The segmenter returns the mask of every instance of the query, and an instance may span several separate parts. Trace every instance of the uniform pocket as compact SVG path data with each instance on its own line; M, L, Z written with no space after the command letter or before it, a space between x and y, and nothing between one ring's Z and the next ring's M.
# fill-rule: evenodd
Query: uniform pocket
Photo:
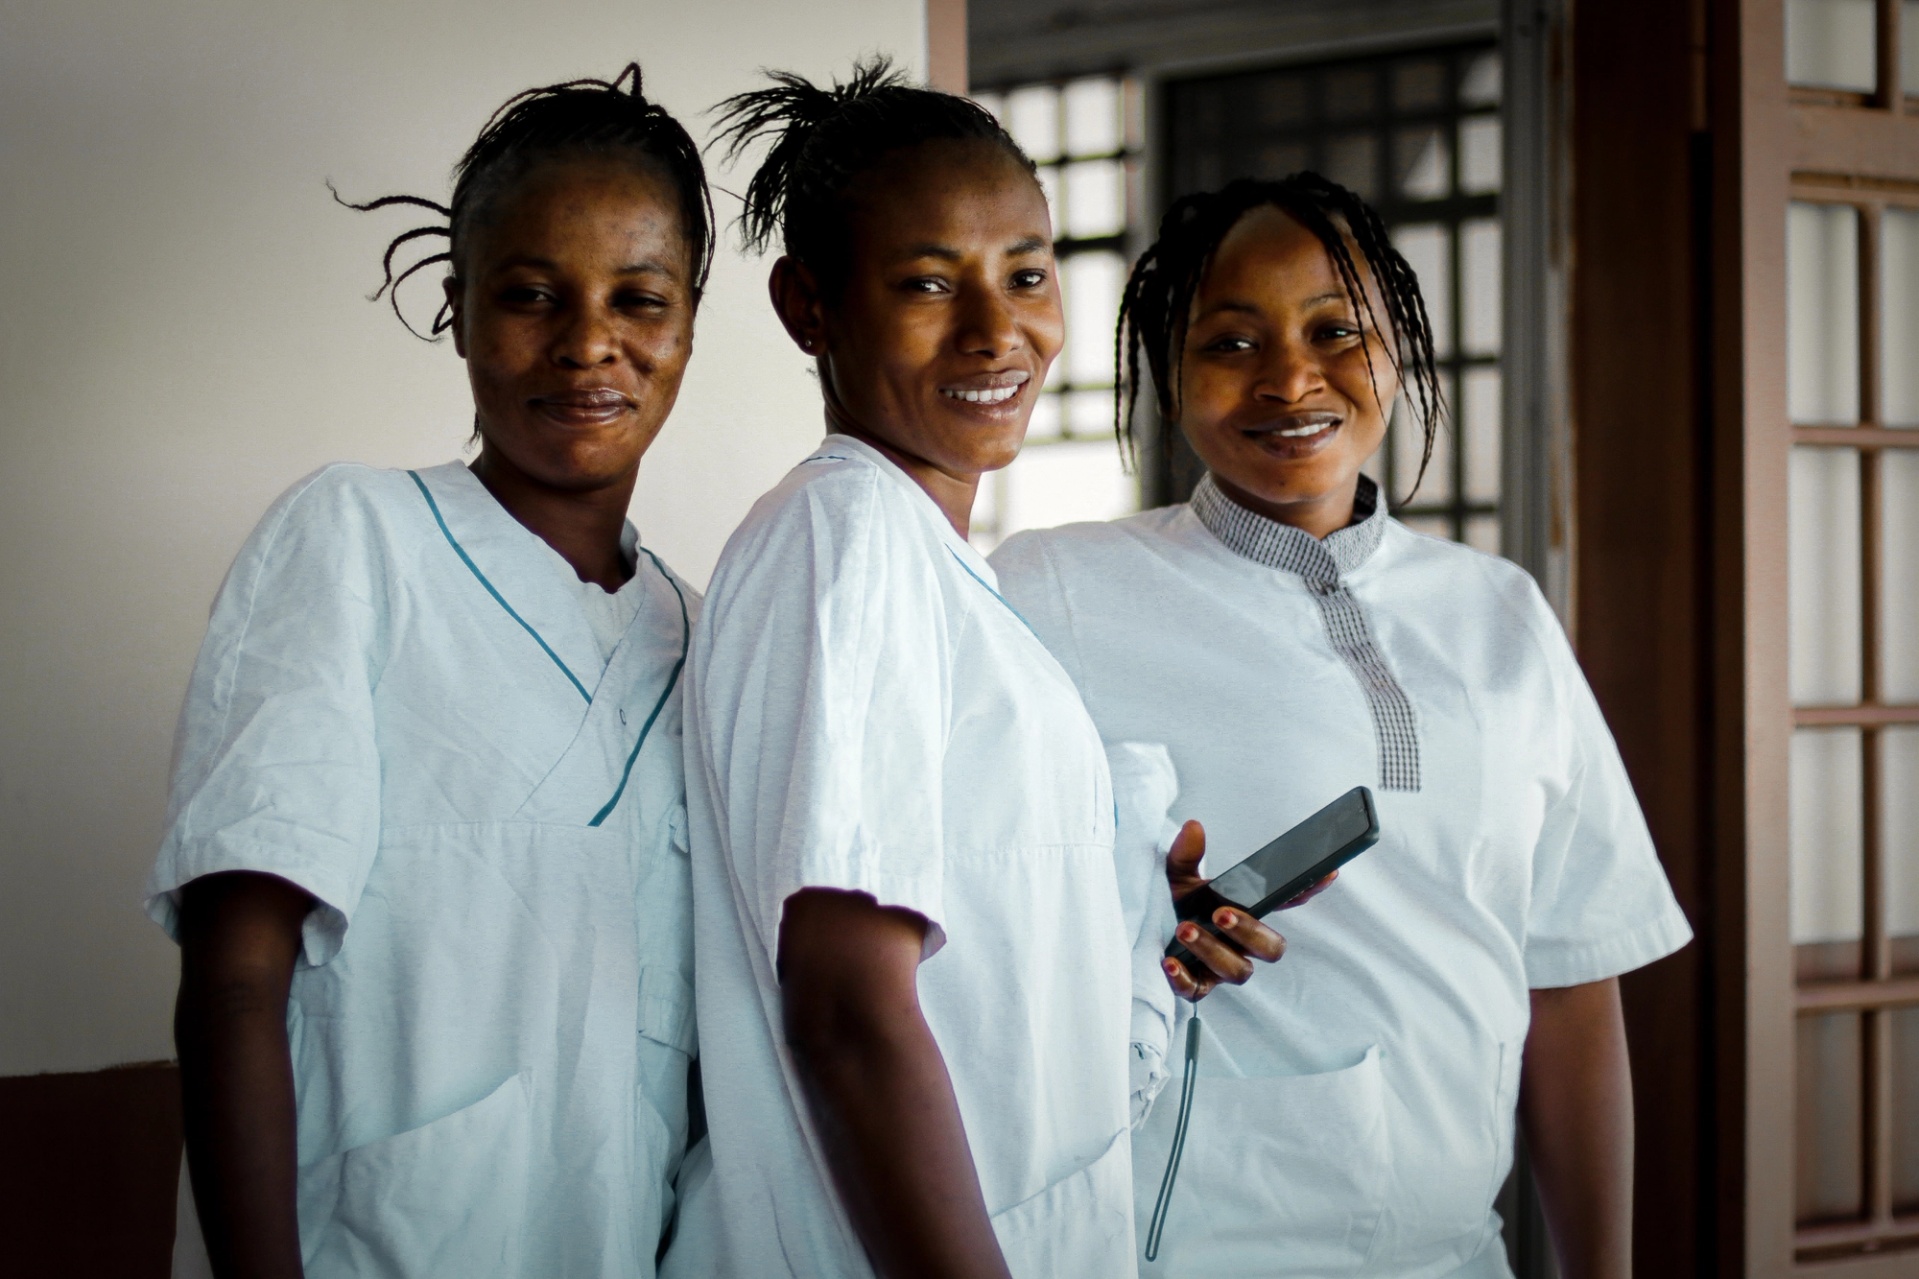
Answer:
M1129 1132L1121 1132L1098 1158L1034 1195L993 1215L992 1224L1010 1270L1019 1279L1102 1279L1131 1273L1135 1248L1130 1214L1132 1194Z
M416 1129L343 1152L307 1172L304 1182L336 1190L331 1212L320 1222L304 1268L310 1279L351 1276L355 1279L434 1279L484 1275L511 1276L520 1272L526 1223L528 1175L532 1149L528 1087L524 1073L508 1079L481 1100ZM303 1192L302 1215L325 1210Z
M693 1056L697 1046L693 999L691 987L681 974L667 967L649 965L641 969L638 1020L639 1033L646 1038Z
M1218 1279L1291 1273L1332 1276L1359 1272L1369 1256L1381 1217L1388 1164L1378 1049L1369 1047L1358 1063L1342 1070L1303 1076L1197 1079L1187 1142L1155 1263L1141 1263L1141 1276ZM1135 1225L1143 1244L1174 1133L1178 1093L1170 1084L1135 1139Z

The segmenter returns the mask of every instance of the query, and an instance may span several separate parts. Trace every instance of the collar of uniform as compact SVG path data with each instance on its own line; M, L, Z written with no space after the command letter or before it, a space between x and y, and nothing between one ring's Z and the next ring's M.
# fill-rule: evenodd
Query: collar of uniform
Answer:
M1335 582L1364 564L1381 542L1387 517L1372 478L1360 475L1355 501L1356 521L1322 539L1249 510L1225 496L1208 471L1196 487L1190 505L1196 517L1226 547L1241 556L1267 566L1297 574L1310 581Z

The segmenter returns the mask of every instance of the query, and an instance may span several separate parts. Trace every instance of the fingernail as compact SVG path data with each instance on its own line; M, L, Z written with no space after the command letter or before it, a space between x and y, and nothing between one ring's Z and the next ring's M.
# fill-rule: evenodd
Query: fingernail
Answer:
M1197 939L1198 929L1190 924L1182 924L1178 930L1179 939L1184 942L1191 942Z
M1235 926L1237 922L1237 917L1230 911L1222 911L1217 919L1221 927L1230 928Z
M1169 958L1163 961L1163 970L1170 976L1176 976L1179 970L1177 962Z

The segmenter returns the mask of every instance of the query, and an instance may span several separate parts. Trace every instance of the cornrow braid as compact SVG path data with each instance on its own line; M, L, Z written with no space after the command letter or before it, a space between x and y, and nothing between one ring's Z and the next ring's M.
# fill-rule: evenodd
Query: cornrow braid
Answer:
M851 264L846 195L851 183L895 152L934 140L975 139L996 143L1032 174L1035 166L990 113L964 97L912 86L883 55L857 60L848 79L825 89L792 72L768 71L772 86L739 94L718 103L719 131L715 139L730 164L758 139L771 137L771 146L748 183L738 224L745 247L763 252L778 233L786 254L810 267L830 294L844 283Z
M1420 467L1406 501L1416 492L1428 466L1446 409L1437 371L1430 324L1415 273L1390 240L1376 212L1354 192L1309 170L1277 180L1237 179L1219 191L1182 196L1166 211L1156 238L1134 266L1123 293L1115 340L1115 430L1122 452L1136 462L1139 355L1143 346L1155 387L1164 445L1177 424L1184 349L1193 302L1221 242L1248 210L1276 206L1321 241L1352 304L1362 332L1369 328L1392 338L1384 344L1396 375L1409 391L1424 436ZM1388 315L1381 325L1349 245L1349 236L1379 288ZM1369 346L1366 355L1376 394L1378 381Z
M349 202L333 192L336 201L362 213L402 204L436 212L445 222L419 226L393 237L382 258L383 281L368 300L386 296L395 314L415 336L434 341L450 326L451 302L442 302L427 333L419 333L399 308L398 287L417 272L436 263L449 263L456 276L470 230L501 193L541 161L568 154L631 154L643 156L664 168L679 194L682 227L692 252L694 301L703 294L714 252L714 214L699 148L678 120L643 95L641 68L630 62L613 81L584 78L526 90L507 100L495 111L455 167L450 206L409 195L387 196L364 203ZM446 250L418 258L395 274L395 258L406 245L425 238L446 238Z

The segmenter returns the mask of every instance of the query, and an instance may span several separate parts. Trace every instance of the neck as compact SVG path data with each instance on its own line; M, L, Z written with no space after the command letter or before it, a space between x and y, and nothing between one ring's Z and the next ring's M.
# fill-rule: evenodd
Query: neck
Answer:
M610 593L618 590L633 575L622 554L621 541L636 474L629 474L609 487L577 491L556 489L533 478L485 445L469 469L510 515L563 556L581 581L597 585Z
M830 431L850 436L874 448L900 468L929 496L962 539L970 537L970 517L977 495L979 476L975 474L953 474L852 422L828 398L827 419Z
M1359 478L1358 472L1327 493L1285 501L1272 501L1254 495L1217 472L1212 472L1214 482L1227 497L1239 506L1277 522L1297 528L1320 540L1353 523Z

